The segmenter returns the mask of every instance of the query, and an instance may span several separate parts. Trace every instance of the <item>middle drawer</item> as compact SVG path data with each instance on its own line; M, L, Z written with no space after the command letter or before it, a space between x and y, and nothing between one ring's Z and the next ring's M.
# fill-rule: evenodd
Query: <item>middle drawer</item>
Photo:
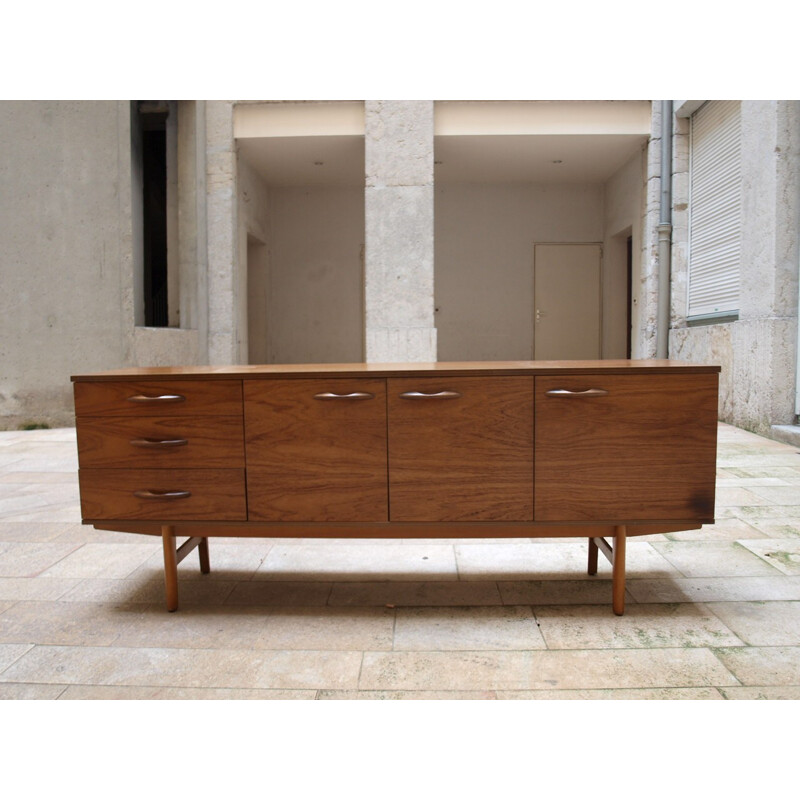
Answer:
M76 421L78 432L78 454L80 467L137 467L244 468L243 420L241 416L150 417L78 417Z

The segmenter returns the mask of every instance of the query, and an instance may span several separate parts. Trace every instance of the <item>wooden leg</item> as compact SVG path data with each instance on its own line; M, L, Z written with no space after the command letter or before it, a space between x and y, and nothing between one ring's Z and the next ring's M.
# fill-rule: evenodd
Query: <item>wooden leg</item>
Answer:
M162 535L164 558L164 568L167 611L175 611L178 607L178 596L177 555L176 542L174 528L171 526L162 526Z
M597 573L598 565L598 547L593 537L588 538L589 547L588 554L588 575L594 575Z
M210 565L209 552L208 537L203 537L198 546L198 550L201 574L210 574Z
M622 525L616 527L614 539L612 570L612 606L614 614L620 616L624 614L625 600L625 572L626 550L626 526Z

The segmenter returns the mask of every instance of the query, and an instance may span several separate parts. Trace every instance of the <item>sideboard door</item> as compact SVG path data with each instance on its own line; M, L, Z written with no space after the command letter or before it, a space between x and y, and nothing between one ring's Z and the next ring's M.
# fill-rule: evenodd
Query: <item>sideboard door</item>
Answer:
M717 374L611 375L591 374L559 377L535 377L535 521L578 521L621 522L691 520L713 523L714 505L717 413Z
M388 522L385 380L379 379L332 379L244 380L245 436L247 475L248 516L250 521L315 522Z
M533 440L533 377L421 378L388 379L390 517L392 521L409 522L461 521L532 521Z

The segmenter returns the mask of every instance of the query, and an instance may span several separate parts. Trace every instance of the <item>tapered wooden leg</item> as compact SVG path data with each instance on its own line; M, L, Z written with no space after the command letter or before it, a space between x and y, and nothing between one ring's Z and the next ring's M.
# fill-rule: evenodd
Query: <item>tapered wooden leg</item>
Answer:
M198 550L201 573L204 574L210 574L209 546L207 537L203 537L198 546Z
M598 565L598 547L594 539L591 536L588 540L589 547L588 552L588 575L594 575L597 573Z
M613 551L612 574L612 606L614 614L620 616L624 614L625 600L625 572L626 550L626 526L616 526L615 533Z
M162 526L162 535L164 558L164 568L167 611L175 611L178 607L178 596L177 555L176 542L174 528L171 526Z

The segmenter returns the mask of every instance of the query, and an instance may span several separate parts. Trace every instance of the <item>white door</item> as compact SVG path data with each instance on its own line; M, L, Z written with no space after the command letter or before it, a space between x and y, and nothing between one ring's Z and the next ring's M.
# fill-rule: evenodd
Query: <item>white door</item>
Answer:
M601 263L602 253L600 244L535 244L534 249L534 356L535 360L596 359L601 358Z

